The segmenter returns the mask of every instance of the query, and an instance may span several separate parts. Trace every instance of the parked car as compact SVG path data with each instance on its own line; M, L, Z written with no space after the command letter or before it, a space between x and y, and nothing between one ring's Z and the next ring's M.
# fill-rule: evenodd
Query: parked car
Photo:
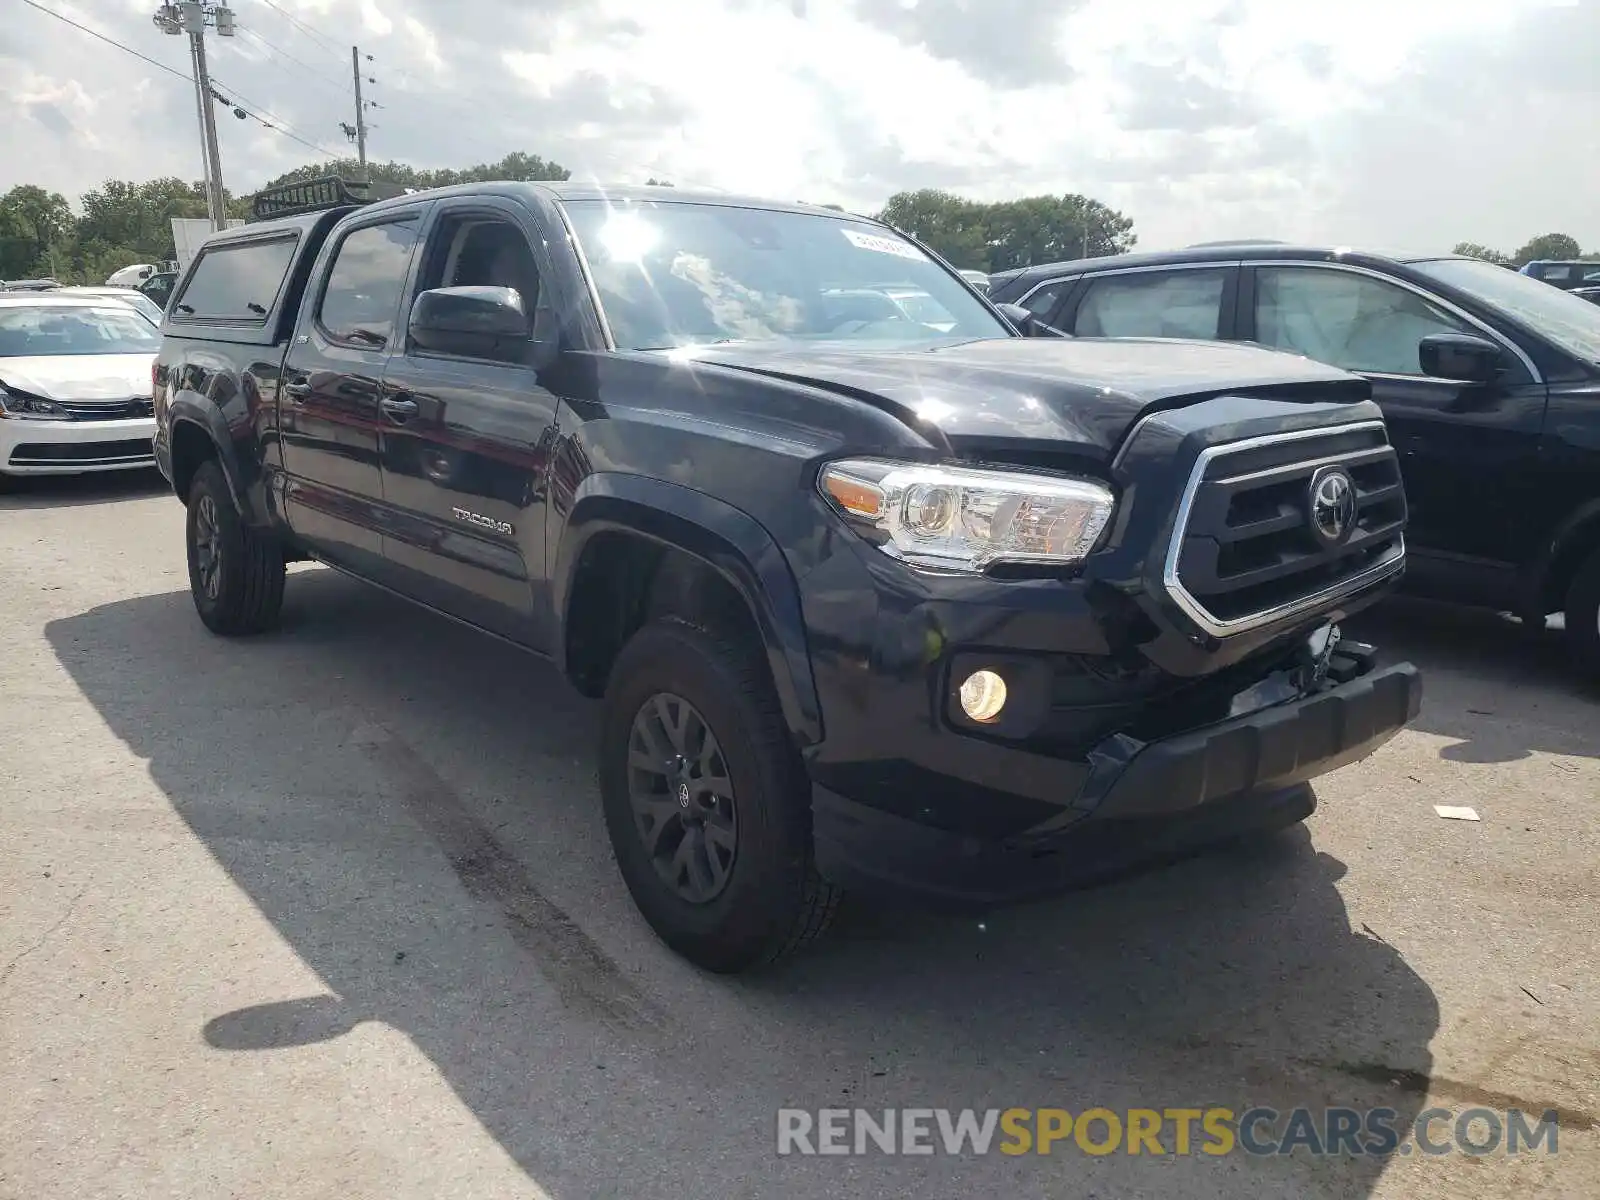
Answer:
M136 289L164 311L169 301L178 277L177 272L158 272L139 285Z
M62 286L53 279L44 278L40 279L27 279L7 281L0 290L11 292L21 292L46 291L58 289Z
M959 273L974 287L981 292L987 293L989 289L989 276L984 272L973 269L963 269Z
M1403 571L1405 504L1395 455L1365 381L1304 359L1251 347L1025 338L951 269L879 223L830 210L655 187L476 183L355 207L332 179L289 214L212 236L187 270L166 315L155 381L157 461L183 503L190 583L200 621L223 636L260 632L278 618L288 560L315 559L552 659L581 693L602 699L598 762L604 816L621 874L644 917L667 943L703 967L730 972L771 960L821 931L842 887L888 888L967 908L1031 897L1212 837L1294 823L1315 807L1307 781L1370 753L1418 712L1420 680L1410 665L1375 667L1373 648L1338 639L1337 622L1378 599ZM824 293L892 284L927 293L955 322L947 331L901 318L839 317Z
M1534 260L1521 268L1521 273L1564 290L1588 286L1600 286L1600 261L1578 260Z
M1600 304L1600 286L1586 287L1572 289L1571 294L1593 304Z
M891 284L864 287L826 289L823 293L823 300L829 307L829 315L841 322L848 319L871 321L891 320L917 323L942 331L954 328L957 319L924 290Z
M127 305L107 300L54 293L0 295L0 488L12 477L152 467L151 439L155 429L150 398L153 361L160 341L157 328Z
M69 286L59 289L57 294L96 297L128 305L145 317L154 325L159 326L162 318L162 308L147 296L132 287L116 286Z
M991 292L1078 336L1211 338L1254 341L1360 373L1370 380L1400 454L1410 508L1407 586L1417 592L1517 613L1538 628L1560 611L1577 657L1589 674L1600 677L1600 308L1529 277L1479 260L1454 256L1394 256L1327 248L1253 244L1209 247L1038 266L996 277Z

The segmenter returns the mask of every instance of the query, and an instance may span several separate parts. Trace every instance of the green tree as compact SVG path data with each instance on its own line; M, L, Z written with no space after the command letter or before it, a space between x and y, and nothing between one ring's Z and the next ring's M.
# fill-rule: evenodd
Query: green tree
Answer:
M1068 194L1060 196L1035 196L988 206L989 256L987 269L994 271L1086 257L1098 257L1124 253L1136 243L1131 219L1097 201L1080 195Z
M17 185L0 198L0 278L15 278L50 273L61 268L50 266L52 254L72 235L74 217L67 198L34 185Z
M994 271L1049 262L1124 253L1136 243L1132 220L1098 201L1080 195L1038 196L988 204L972 201L942 190L926 189L894 195L879 215L879 219L917 238L958 267Z
M1534 238L1517 251L1514 257L1515 266L1520 267L1534 260L1571 260L1580 258L1581 251L1579 243L1569 235L1558 233L1548 233Z
M1471 257L1492 263L1497 265L1510 267L1514 264L1511 257L1489 247L1480 244L1468 242L1461 242L1454 246L1453 253Z
M897 193L889 199L877 218L898 230L914 237L956 266L984 268L988 258L988 237L985 216L986 206L938 189L922 189L915 191Z

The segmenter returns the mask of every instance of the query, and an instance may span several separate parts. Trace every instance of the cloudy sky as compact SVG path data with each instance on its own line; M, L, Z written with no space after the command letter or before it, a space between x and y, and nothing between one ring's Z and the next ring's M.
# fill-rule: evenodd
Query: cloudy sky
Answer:
M982 199L1073 190L1098 198L1132 216L1143 248L1244 235L1435 250L1465 239L1511 249L1539 232L1568 231L1588 249L1600 242L1600 0L232 0L242 36L208 39L213 74L226 94L320 148L349 152L338 122L351 120L349 45L370 54L371 156L427 166L464 166L523 149L563 163L578 177L637 182L649 177L874 210L895 190L933 185ZM0 1L0 93L4 104L0 188L32 181L73 196L105 179L200 174L192 86L15 0ZM188 72L186 39L162 35L149 20L156 0L37 0L181 73ZM240 192L319 154L281 132L219 116L225 181Z

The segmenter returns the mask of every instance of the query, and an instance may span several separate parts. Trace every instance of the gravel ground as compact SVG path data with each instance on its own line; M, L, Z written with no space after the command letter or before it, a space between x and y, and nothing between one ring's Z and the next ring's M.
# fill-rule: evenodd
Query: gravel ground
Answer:
M1372 757L1318 784L1321 807L1303 830L980 922L850 904L831 939L773 974L745 981L706 977L665 951L636 916L608 856L589 758L595 713L542 664L319 568L295 570L282 632L239 644L211 638L194 618L182 565L180 507L147 477L34 484L0 501L0 1063L0 1197L92 1198L803 1197L1460 1197L1598 1196L1600 699L1570 678L1557 638L1490 616L1397 601L1351 630L1426 668L1428 695L1420 722ZM774 1114L781 1107L1247 1107L1389 1106L1407 1121L1427 1108L1560 1109L1559 1153L1421 1156L1086 1155L1065 1142L1054 1155L778 1157ZM1473 805L1481 823L1439 820L1434 803Z

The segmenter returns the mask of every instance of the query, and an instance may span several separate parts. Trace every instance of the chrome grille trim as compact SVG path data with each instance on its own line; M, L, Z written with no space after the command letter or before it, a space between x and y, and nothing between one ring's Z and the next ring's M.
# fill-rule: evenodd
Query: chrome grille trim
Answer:
M1179 502L1171 539L1162 570L1162 585L1177 606L1205 632L1219 638L1254 630L1345 598L1400 572L1405 562L1404 533L1397 535L1396 552L1370 568L1326 588L1264 610L1226 619L1216 617L1183 585L1178 570L1195 500L1211 463L1220 458L1269 446L1319 439L1368 430L1379 430L1388 446L1387 429L1382 421L1360 421L1245 439L1208 448L1198 455ZM1307 459L1305 465L1343 459L1343 455Z

